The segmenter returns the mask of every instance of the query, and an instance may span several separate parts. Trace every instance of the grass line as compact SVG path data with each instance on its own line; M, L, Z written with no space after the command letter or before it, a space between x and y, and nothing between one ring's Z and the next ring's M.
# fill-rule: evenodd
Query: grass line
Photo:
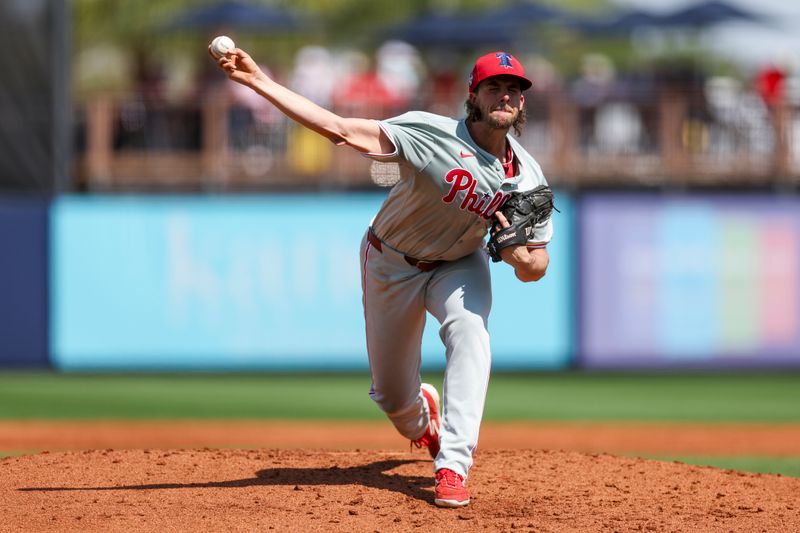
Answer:
M671 455L646 455L645 458L666 461L678 461L688 464L700 466L708 466L717 468L728 469L745 472L783 475L784 476L800 478L800 457L740 456L693 456Z
M50 372L0 372L0 419L172 419L284 419L381 420L385 417L368 396L370 381L369 374L231 374L101 375L61 374ZM800 373L774 374L610 374L554 373L550 374L497 374L492 377L485 409L485 420L495 421L534 420L593 421L751 422L800 423ZM423 378L440 386L443 376L434 373Z

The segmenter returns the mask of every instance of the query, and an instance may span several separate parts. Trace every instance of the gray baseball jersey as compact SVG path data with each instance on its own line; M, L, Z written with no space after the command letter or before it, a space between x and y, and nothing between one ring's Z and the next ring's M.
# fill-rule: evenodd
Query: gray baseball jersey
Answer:
M517 162L518 174L508 179L499 160L479 147L470 136L465 122L423 112L412 112L379 123L396 147L392 154L366 154L375 160L398 162L402 179L393 187L363 240L361 250L362 283L368 353L372 380L370 395L404 437L415 440L422 436L428 424L428 407L420 392L421 339L428 311L440 322L440 336L445 346L446 365L439 436L440 450L435 460L435 469L448 468L467 478L477 442L489 377L491 355L487 323L492 302L488 258L483 242L496 211L514 190L529 190L546 183L538 164L512 137L507 137ZM553 223L549 220L536 227L528 246L544 246L551 239ZM416 267L410 259L444 262L429 270Z
M547 183L538 164L512 137L507 136L520 172L515 178L505 178L500 160L477 145L472 139L464 122L429 113L414 111L380 123L395 145L396 151L389 155L368 154L375 160L399 162L401 179L393 188L373 222L376 233L391 246L413 257L428 260L453 260L467 255L482 245L494 213L514 190L526 191ZM552 236L552 222L548 220L535 229L530 243L542 247Z

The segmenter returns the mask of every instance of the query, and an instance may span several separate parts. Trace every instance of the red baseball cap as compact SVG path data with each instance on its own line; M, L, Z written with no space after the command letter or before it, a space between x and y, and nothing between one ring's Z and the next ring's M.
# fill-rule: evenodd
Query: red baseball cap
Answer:
M502 75L510 75L518 78L523 91L528 89L532 86L532 82L526 77L522 66L513 55L501 51L497 51L485 55L478 58L468 80L468 86L469 92L474 92L481 82L490 77Z

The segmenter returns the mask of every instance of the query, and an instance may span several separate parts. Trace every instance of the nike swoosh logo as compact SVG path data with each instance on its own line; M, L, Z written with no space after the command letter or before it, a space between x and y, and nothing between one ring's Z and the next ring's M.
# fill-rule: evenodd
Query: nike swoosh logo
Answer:
M462 158L475 157L474 154L470 153L466 153L462 151L460 151L460 157Z

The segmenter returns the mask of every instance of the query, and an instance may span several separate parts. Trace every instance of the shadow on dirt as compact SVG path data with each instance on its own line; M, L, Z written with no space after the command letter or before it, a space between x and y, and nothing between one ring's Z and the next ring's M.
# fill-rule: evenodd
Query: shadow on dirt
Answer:
M382 460L365 465L343 468L336 466L325 468L270 468L257 471L255 477L235 480L198 483L167 483L90 487L24 487L17 490L30 492L83 491L146 490L194 489L211 488L236 488L256 486L290 486L295 487L337 485L361 485L366 487L394 491L416 499L432 503L433 493L429 488L432 484L432 476L409 476L390 473L392 469L410 463L422 462L422 460Z

